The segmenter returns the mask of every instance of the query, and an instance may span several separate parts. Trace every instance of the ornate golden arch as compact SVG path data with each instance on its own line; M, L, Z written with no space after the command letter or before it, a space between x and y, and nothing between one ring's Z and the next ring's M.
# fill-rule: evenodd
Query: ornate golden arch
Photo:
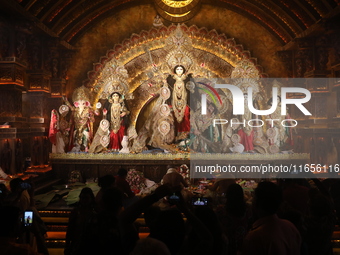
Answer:
M108 87L112 84L121 83L120 91L129 99L128 103L131 114L132 124L136 124L137 119L143 106L152 98L153 93L157 92L157 88L141 86L141 82L152 77L152 68L155 66L159 67L163 64L168 53L166 46L166 40L175 29L176 31L177 26L172 25L168 27L153 28L148 31L143 31L139 34L133 34L130 38L125 40L120 44L115 45L111 50L107 51L106 56L101 57L99 62L94 64L93 70L88 72L88 79L83 83L86 87L91 88L95 95L96 100L103 98ZM219 34L214 30L209 31L205 28L200 28L193 26L180 25L181 30L189 37L192 46L192 50L191 54L204 70L206 70L206 74L215 77L227 78L232 76L236 77L255 78L266 77L261 66L257 65L257 60L251 57L250 52L243 49L242 45L237 44L233 38L228 38L223 34Z

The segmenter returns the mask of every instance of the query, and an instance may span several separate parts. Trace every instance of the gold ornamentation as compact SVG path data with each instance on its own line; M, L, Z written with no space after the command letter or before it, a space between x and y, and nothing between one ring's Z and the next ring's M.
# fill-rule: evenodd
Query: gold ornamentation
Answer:
M169 122L165 121L161 121L160 125L159 123L158 129L162 136L166 136L170 131L170 127L171 129Z
M186 90L187 89L192 93L194 93L195 83L191 81L187 82L185 86L186 86Z
M166 100L170 98L170 95L171 93L168 87L164 86L161 88L160 95L164 101L165 100Z
M168 116L169 115L171 111L169 106L166 104L162 104L160 108L160 114L164 117Z
M241 137L237 134L233 134L231 137L232 142L236 144L239 143L240 143L241 139Z
M61 120L59 125L61 130L65 130L69 127L69 123L65 120L63 120L65 119Z
M181 1L167 0L160 0L168 6L170 7L177 8L181 8L187 6L194 1L192 0L185 0Z
M269 148L269 152L273 154L279 153L280 150L278 146L276 145L270 145Z
M122 95L126 95L126 99L132 99L132 95L128 94L129 89L129 85L128 80L129 77L127 69L117 60L115 59L111 59L105 66L105 68L99 81L102 85L101 86L101 90L99 94L99 98L102 99L107 99L112 93L117 92Z
M113 103L111 107L111 129L115 134L119 131L121 124L121 113L123 112L122 105L119 103Z
M274 129L276 128L268 128L266 132L268 138L274 138L277 134L276 130Z
M250 87L252 88L253 94L253 98L255 97L255 93L256 95L259 91L259 87L258 78L238 78L236 79L232 79L232 81L233 85L234 85L241 89L244 94L249 92L248 91L247 88Z
M69 111L69 107L66 105L61 105L59 108L59 112L60 114L65 116Z
M248 78L259 79L260 75L254 64L247 60L240 60L235 67L236 68L232 71L231 78Z
M176 29L174 30L166 40L166 45L163 47L169 52L166 57L165 60L171 70L177 65L181 65L185 67L187 72L190 69L194 62L193 60L194 58L191 52L193 50L191 38L183 31L180 25L177 25Z
M91 93L89 89L84 86L81 86L74 90L72 98L72 101L75 102L82 100L89 102L91 102Z
M153 62L163 76L161 80L162 82L167 75L172 73L173 68L169 68L169 64L166 60L171 54L174 64L170 64L170 67L179 62L179 58L183 60L187 59L188 64L180 63L184 65L188 73L192 73L196 76L211 77L217 76L222 77L230 77L232 70L235 65L241 66L242 52L235 52L234 47L235 43L233 39L227 37L222 34L215 33L217 36L208 37L209 34L214 34L214 30L210 30L193 26L188 27L182 24L176 29L174 31L172 26L159 28L156 34L151 31L144 31L139 34L133 34L122 43L123 48L115 47L109 51L107 56L108 60L97 73L98 75L93 78L89 77L91 86L97 95L96 102L101 98L106 100L109 96L108 89L112 84L113 80L117 77L116 72L120 73L120 85L126 91L124 99L129 100L129 107L131 114L132 125L136 124L142 106L149 100L150 93L157 93L163 84L155 80L154 86L149 88L147 83L141 85L141 80L147 80L146 73L151 72L152 67L144 48L146 46L149 50L152 56ZM243 60L248 63L248 67L255 72L256 66L248 59ZM120 65L128 70L129 77L124 79L123 75L124 71L119 69ZM130 103L129 96L138 93L138 99ZM178 55L178 45L181 45L181 49ZM176 30L181 30L177 34ZM193 64L190 66L191 59Z
M166 154L162 153L157 155L151 153L149 154L142 153L138 154L125 154L99 153L50 153L50 159L56 160L60 159L65 160L69 160L72 162L76 159L99 160L111 160L114 162L118 162L122 160L150 160L154 161L157 160L161 161L168 160L199 160L203 159L212 160L240 160L244 161L248 160L257 161L260 163L264 160L281 160L282 164L286 163L289 164L294 160L299 160L299 162L308 162L310 158L310 153L304 153L284 154L280 153L276 154L239 154L227 153L229 154L221 153L178 153L172 154L170 153Z
M108 148L106 147L108 146L110 141L109 136L102 136L100 139L100 143L104 148Z
M166 14L173 17L178 18L183 17L189 14L191 11L185 12L187 13L179 14L172 14L165 11Z
M100 127L104 132L108 131L110 124L108 120L104 119L102 121L101 119L100 126Z

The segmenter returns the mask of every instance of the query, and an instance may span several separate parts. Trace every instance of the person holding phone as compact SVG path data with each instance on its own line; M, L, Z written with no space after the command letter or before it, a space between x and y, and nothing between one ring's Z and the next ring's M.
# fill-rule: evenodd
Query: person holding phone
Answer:
M23 212L30 209L30 207L32 204L30 193L28 192L31 187L28 183L26 183L20 178L16 178L10 181L10 188L11 192L8 197L9 199L10 204L19 208L21 212Z

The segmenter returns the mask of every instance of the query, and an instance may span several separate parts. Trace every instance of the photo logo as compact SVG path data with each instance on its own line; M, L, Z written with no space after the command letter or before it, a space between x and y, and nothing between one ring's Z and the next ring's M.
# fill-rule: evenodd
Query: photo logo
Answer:
M302 111L304 115L313 115L301 104L307 103L311 98L311 94L309 90L303 88L295 87L281 87L281 115L286 115L287 113L286 109L288 104L294 105ZM232 93L233 103L233 115L243 115L245 111L244 102L245 98L243 93L241 89L234 85L228 84L216 84L214 88L227 89ZM273 86L272 90L272 105L270 109L264 110L259 110L254 108L252 96L253 95L253 91L252 87L248 87L247 90L247 101L250 112L256 115L268 115L273 113L277 109L278 101L278 88ZM206 114L207 110L207 101L206 94L202 94L201 96L202 114ZM287 93L298 93L306 95L304 98L287 98Z

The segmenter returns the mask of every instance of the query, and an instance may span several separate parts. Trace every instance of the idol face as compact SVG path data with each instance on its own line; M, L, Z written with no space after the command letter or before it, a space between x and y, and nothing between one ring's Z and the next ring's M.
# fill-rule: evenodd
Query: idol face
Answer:
M112 95L112 99L114 102L118 102L120 97L119 94L115 93Z
M79 100L75 102L74 103L75 108L76 107L83 108L87 106L87 102L84 100Z
M179 66L175 69L175 71L177 75L182 75L184 71L183 67Z

